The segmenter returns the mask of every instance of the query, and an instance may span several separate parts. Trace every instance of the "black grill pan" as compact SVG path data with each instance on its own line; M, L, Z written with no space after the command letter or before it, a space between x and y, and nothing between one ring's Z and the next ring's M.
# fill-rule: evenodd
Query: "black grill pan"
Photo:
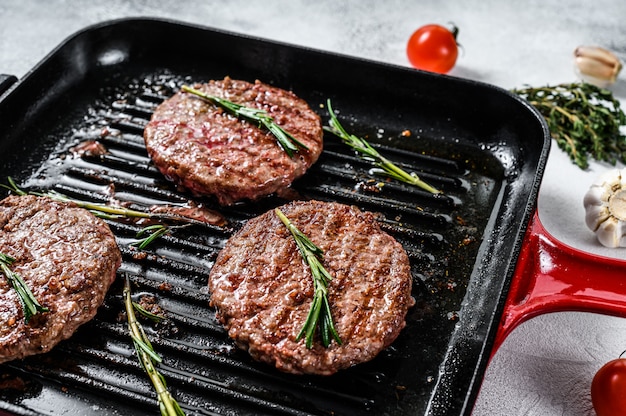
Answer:
M156 397L135 357L123 316L122 277L131 278L134 296L149 295L167 312L167 323L157 327L146 324L155 348L163 357L161 368L171 391L188 414L211 415L458 415L470 413L488 360L523 237L534 206L549 146L549 135L541 118L529 105L505 91L486 85L165 20L125 19L89 27L66 40L21 80L5 76L1 84L9 87L0 98L0 183L11 177L26 191L54 190L78 199L99 202L120 201L142 211L155 204L185 205L192 197L175 189L152 165L143 145L142 131L155 106L185 83L230 77L252 81L257 79L298 93L327 121L324 104L329 97L347 129L368 139L382 152L445 192L436 196L390 181L379 188L368 173L369 166L329 134L325 138L325 150L317 164L294 184L292 193L223 209L210 199L194 199L224 214L229 226L197 226L166 236L140 256L129 245L140 225L109 220L124 256L117 280L96 318L50 353L0 365L0 409L10 414L157 414ZM408 314L407 326L394 344L375 359L330 377L291 376L252 361L245 352L236 349L208 306L207 276L215 257L230 235L247 220L292 198L311 198L349 203L377 214L381 225L404 245L411 259L416 305ZM98 143L107 153L93 154L76 151L88 143Z

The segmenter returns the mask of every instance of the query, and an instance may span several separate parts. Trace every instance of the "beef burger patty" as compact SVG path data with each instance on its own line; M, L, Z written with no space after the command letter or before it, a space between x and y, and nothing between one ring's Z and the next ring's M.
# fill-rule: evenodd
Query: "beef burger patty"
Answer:
M87 211L70 203L57 202L45 197L25 196L10 196L0 202L0 252L15 258L10 269L20 275L41 305L49 308L49 312L35 314L26 324L19 297L4 275L0 272L0 363L48 351L61 341L70 337L79 326L93 318L102 302L121 262L121 255L114 237L107 224Z
M144 140L151 159L165 177L196 195L214 195L222 205L229 205L240 200L254 200L287 188L294 180L303 175L310 166L317 161L323 146L323 132L319 116L311 110L307 103L291 92L257 81L253 83L227 78L193 87L198 90L249 107L265 110L277 124L306 146L309 150L301 149L291 157L280 147L271 133L252 122L244 121L211 103L193 94L181 91L163 102L157 107L144 131Z
M333 278L327 288L332 317L341 340L341 345L333 341L328 348L323 346L318 333L311 349L307 348L304 339L296 340L297 335L304 324L310 308L313 295L313 284L310 270L303 260L292 235L272 210L247 222L228 242L218 256L209 276L209 289L211 293L211 304L216 308L218 317L238 346L248 351L254 359L274 365L280 370L291 373L329 375L356 364L370 360L395 340L404 326L407 311L415 302L411 295L412 280L408 256L400 243L380 229L372 214L362 212L354 206L316 201L301 201L288 204L280 208L290 221L324 251L323 264Z

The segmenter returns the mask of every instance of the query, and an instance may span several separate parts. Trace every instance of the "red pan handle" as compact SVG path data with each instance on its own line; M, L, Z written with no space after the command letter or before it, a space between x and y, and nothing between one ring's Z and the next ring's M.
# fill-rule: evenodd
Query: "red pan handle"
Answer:
M626 317L626 261L591 254L568 246L560 242L548 233L541 223L537 212L535 211L525 236L509 291L491 355L493 355L513 329L523 322L535 316L546 313L565 311L578 311L593 312Z

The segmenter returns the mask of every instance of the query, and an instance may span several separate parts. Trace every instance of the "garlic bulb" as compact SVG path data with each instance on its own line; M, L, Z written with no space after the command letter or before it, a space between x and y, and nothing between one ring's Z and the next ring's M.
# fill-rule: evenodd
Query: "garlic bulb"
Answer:
M600 176L591 186L585 195L584 200L584 205L586 213L585 221L588 227L595 232L598 240L601 244L607 247L626 247L626 168L622 169L615 169L607 172Z
M584 80L589 83L597 86L603 88L613 84L622 68L622 64L618 57L608 50L595 46L578 46L574 52L576 68L577 74Z

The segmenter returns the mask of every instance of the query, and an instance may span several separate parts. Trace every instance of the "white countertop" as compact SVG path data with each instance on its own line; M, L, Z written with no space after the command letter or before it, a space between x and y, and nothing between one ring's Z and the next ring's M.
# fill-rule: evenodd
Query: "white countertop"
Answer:
M49 0L44 2L32 0L0 0L0 73L23 76L49 52L68 36L88 25L115 18L147 16L163 17L399 65L406 66L405 45L412 31L424 24L454 22L460 29L459 40L464 50L450 75L477 80L509 89L527 84L535 86L575 81L572 54L576 46L583 44L601 45L613 50L626 62L626 2L619 0L574 1L538 0L521 2L488 0L446 1L362 1L299 0L271 1L217 1L213 0L141 1L110 0L106 2ZM508 337L490 364L473 414L477 416L500 415L584 416L593 415L589 392L590 381L599 367L626 349L626 319L588 313L566 312L539 316L521 325ZM595 163L586 171L580 170L554 145L550 155L539 198L540 219L550 233L571 246L601 255L626 259L626 249L603 249L584 225L582 197L593 180L612 166ZM626 73L612 89L626 107Z

